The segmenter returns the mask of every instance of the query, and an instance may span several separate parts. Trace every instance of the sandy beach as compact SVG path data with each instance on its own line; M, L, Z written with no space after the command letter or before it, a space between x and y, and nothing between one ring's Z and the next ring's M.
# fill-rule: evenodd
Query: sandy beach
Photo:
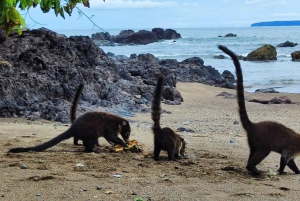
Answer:
M180 127L188 128L192 132L179 132L187 142L187 157L176 161L168 161L166 152L162 152L160 161L154 161L152 157L153 151L153 135L151 131L152 120L149 113L136 114L130 120L132 130L131 138L146 145L146 153L131 153L127 152L111 153L109 143L103 138L99 138L100 146L100 153L83 153L83 146L74 146L71 138L43 152L16 153L6 153L11 148L33 146L49 140L66 130L69 126L55 122L43 121L29 121L25 119L0 119L0 200L85 200L126 201L141 200L146 201L173 200L297 200L299 196L300 176L293 173L290 169L286 168L287 175L276 175L279 165L280 155L272 153L256 167L264 173L259 177L252 177L245 168L249 152L246 136L238 118L236 99L225 98L217 95L224 91L235 95L235 90L214 87L196 83L178 83L177 88L184 98L184 102L177 106L162 104L162 108L168 112L162 114L161 120L162 126L168 126L175 130ZM252 99L269 100L275 97L286 96L296 104L261 104L246 101L246 105L250 119L254 122L265 120L277 121L300 133L299 112L300 94L291 94L277 93L273 94L251 93L245 93L246 99ZM300 161L297 157L295 161L300 166ZM78 163L85 166L78 168Z

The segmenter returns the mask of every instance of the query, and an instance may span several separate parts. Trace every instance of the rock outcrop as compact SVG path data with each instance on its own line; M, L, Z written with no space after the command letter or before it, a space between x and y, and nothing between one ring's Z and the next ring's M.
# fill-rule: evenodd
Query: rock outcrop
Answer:
M291 42L290 41L286 41L286 42L278 44L277 47L294 47L299 44Z
M26 117L30 119L36 119L40 118L63 122L69 122L69 109L71 100L79 83L83 82L85 86L78 110L78 115L88 110L106 111L123 116L130 116L135 112L148 111L157 77L160 73L165 76L165 85L163 93L163 100L168 104L180 104L184 99L175 87L178 81L185 82L198 82L221 87L234 88L233 84L227 80L216 70L210 66L205 66L202 59L195 57L179 62L175 60L160 60L149 54L132 55L128 57L105 52L94 44L93 40L87 36L72 36L68 38L45 28L24 31L21 36L13 35L6 39L0 46L0 117Z
M255 50L248 54L246 58L244 58L244 60L251 61L264 61L277 60L277 52L275 47L271 45L267 44Z
M225 37L237 37L237 35L232 33L229 33L224 36ZM219 35L218 37L224 37L220 35Z
M107 32L103 32L92 34L92 39L95 40L96 44L99 45L116 45L112 43L115 43L125 45L131 44L144 45L155 42L157 42L160 40L172 40L176 39L181 38L181 35L174 30L172 29L167 29L165 30L161 28L153 28L152 31L142 30L135 32L132 30L122 30L119 34L115 36L109 36L111 35Z

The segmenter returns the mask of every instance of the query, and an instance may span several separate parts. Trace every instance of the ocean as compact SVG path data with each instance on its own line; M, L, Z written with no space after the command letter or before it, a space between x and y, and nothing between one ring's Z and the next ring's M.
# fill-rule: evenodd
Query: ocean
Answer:
M100 46L106 53L111 52L117 55L125 55L150 53L160 59L175 59L179 61L196 56L204 60L204 65L209 65L213 67L221 73L225 70L228 70L234 74L235 70L232 62L227 56L227 59L218 59L212 58L216 55L225 54L216 47L219 45L225 45L237 54L245 56L252 51L266 44L270 44L275 46L277 51L277 60L268 62L260 62L240 61L243 70L245 91L253 92L257 89L272 88L280 92L295 93L300 93L300 62L295 62L291 61L291 53L300 50L300 27L298 26L288 27L268 27L214 28L173 28L183 37L175 41L171 40L166 40L146 45L122 46ZM90 36L94 33L102 31L92 30L56 30L56 32L63 34L67 36L82 35ZM293 42L299 44L294 47L276 47L279 44L287 41ZM110 35L118 35L122 29L115 29L113 30L103 30L110 33ZM237 34L237 37L217 37L224 36L229 33ZM151 28L145 30L151 30Z

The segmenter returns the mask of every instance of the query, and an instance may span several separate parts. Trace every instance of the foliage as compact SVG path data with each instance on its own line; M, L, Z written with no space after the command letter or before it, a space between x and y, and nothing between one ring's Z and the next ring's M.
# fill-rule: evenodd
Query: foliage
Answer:
M13 30L17 30L20 35L22 29L26 27L25 21L18 10L17 7L22 11L27 10L27 12L30 8L34 8L38 5L40 6L41 10L45 13L49 12L52 9L57 17L59 15L64 18L67 13L70 17L73 10L78 4L82 4L86 7L90 7L89 0L33 0L0 0L0 28L4 29L8 36ZM83 11L78 10L81 12Z

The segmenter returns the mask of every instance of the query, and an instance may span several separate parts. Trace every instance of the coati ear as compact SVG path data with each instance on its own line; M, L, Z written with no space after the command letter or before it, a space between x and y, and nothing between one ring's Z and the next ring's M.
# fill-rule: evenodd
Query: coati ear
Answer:
M127 125L126 121L123 121L122 124L123 126Z

